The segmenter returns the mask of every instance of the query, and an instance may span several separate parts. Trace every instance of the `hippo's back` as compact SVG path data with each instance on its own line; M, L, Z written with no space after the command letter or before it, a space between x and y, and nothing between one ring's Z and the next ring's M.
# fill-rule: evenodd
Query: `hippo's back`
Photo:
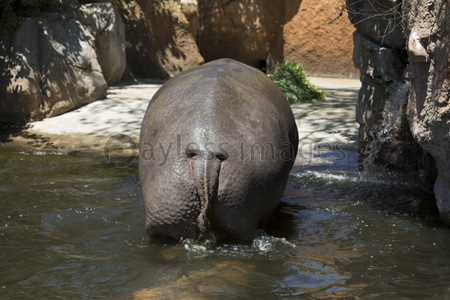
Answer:
M147 214L147 226L168 231L178 231L175 236L190 236L189 223L198 217L199 211L203 209L214 229L232 236L249 236L266 221L278 204L283 192L297 151L298 141L297 128L290 106L281 92L265 74L258 70L230 59L221 59L181 73L167 82L151 100L142 124L140 144L140 178ZM217 173L217 178L205 178L216 176L207 169L217 159L221 160L212 167ZM200 200L207 193L211 193L206 208ZM168 222L166 218L174 218L177 220ZM201 172L206 172L202 180ZM192 162L193 155L198 159ZM161 223L168 226L154 225Z

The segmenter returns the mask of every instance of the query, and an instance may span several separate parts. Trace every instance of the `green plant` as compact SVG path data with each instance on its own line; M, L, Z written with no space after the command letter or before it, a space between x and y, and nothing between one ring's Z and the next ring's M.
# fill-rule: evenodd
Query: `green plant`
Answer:
M9 31L13 31L17 29L22 23L24 17L29 17L34 15L49 8L55 1L53 0L1 0L0 3L1 18L0 20L3 26L5 26Z
M309 83L304 69L298 63L285 61L275 69L275 72L269 76L272 80L281 90L291 104L298 103L312 102L316 100L323 100L325 96L323 92L313 85Z

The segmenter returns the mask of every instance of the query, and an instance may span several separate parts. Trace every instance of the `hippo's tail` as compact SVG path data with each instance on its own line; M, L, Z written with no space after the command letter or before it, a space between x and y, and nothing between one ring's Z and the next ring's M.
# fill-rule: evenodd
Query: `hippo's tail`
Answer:
M191 155L190 164L192 172L200 207L198 216L196 220L197 226L197 240L201 240L205 238L210 228L210 224L207 216L207 212L213 200L217 195L219 176L222 160L224 159L222 155L218 155L211 153L208 155Z

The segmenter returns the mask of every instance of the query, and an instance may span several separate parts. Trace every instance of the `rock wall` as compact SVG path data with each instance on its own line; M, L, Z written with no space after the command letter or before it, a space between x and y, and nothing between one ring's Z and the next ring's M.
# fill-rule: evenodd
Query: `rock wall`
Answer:
M347 16L347 12L343 6L342 0L302 0L300 8L293 18L284 26L283 34L284 40L284 59L301 63L309 75L320 75L336 77L346 77L355 78L359 77L359 71L353 66L352 57L353 45L352 38L352 34L355 30Z
M407 69L408 62L407 54L404 50L405 42L401 28L401 3L385 0L369 1L347 0L347 8L350 19L357 29L354 35L354 49L353 58L355 66L360 70L362 86L359 95L356 110L356 120L360 124L359 135L359 148L361 165L365 170L383 168L407 171L417 170L423 167L424 161L424 154L421 148L412 137L407 119L406 110L410 85ZM383 18L373 17L383 15Z
M207 0L198 0L201 30L198 39L200 51L206 61L227 57L232 58L252 66L264 68L265 61L270 66L283 61L283 25L297 13L301 0L282 0L278 1L266 0L217 0L213 1Z
M0 122L23 123L34 121L57 115L102 98L106 96L107 81L114 82L119 81L125 66L123 40L121 47L119 39L124 35L120 28L120 20L112 7L105 4L99 4L88 7L81 7L77 1L61 1L54 8L54 12L43 13L37 16L24 19L22 26L13 33L1 31L0 48L0 66L1 70L0 83L1 94L0 103ZM108 49L109 53L117 60L112 63L108 60L104 49L109 47L114 43L120 45L114 49L119 52L115 54L113 49ZM93 18L100 10L102 15L102 23L96 22L84 23L88 19ZM99 40L110 32L115 33ZM104 56L99 60L99 55ZM103 71L106 75L106 81L104 76Z
M79 18L82 23L90 27L95 39L95 45L98 61L101 67L103 75L108 85L118 84L120 82L126 66L125 43L125 27L118 13L111 3L94 4L82 5L78 11Z
M354 30L347 18L341 17L332 24L328 24L332 18L338 18L341 0L284 0L280 1L262 0L199 0L200 30L198 37L200 52L207 61L225 57L230 57L256 67L263 67L266 62L269 69L284 60L294 61L302 64L309 74L342 77L355 77L359 75L358 69L353 68L351 35Z
M302 0L283 0L279 1L263 0L170 0L164 1L128 0L111 0L124 21L127 38L127 79L143 77L158 78L167 78L187 69L218 58L230 57L256 67L272 66L287 59L302 63L310 74L321 75L353 77L359 72L351 65L351 44L345 41L351 38L352 29L348 21L341 17L336 23L322 29L323 25L338 14L334 9L339 6L339 0L322 0L318 4L311 0L303 0L307 9L299 10ZM331 37L335 42L331 48L328 42ZM98 2L94 0L80 0L84 3ZM313 15L310 10L319 6ZM313 29L309 24L317 24ZM299 31L304 38L299 39ZM325 13L331 9L332 13Z
M404 0L403 7L405 14L404 23L410 67L411 88L407 110L409 123L413 136L419 143L436 161L438 175L434 186L434 190L441 217L450 226L450 95L450 3L446 0L430 1Z
M355 64L361 71L362 86L357 109L357 120L361 124L360 135L360 148L362 156L365 160L378 165L394 165L403 170L424 169L434 182L434 191L437 205L442 220L450 225L450 34L450 3L445 0L433 1L405 0L398 2L380 0L371 1L347 0L350 19L358 30L354 37L355 48L354 55Z
M200 28L200 21L199 14L198 1L196 0L180 0L180 8L187 20L189 25L188 28L191 34L192 34L196 41L198 40L198 36Z
M181 10L181 6L179 1L171 0L164 1L144 0L112 0L112 2L124 21L127 40L127 65L128 69L126 73L127 79L140 78L158 78L160 79L169 78L183 71L201 64L204 62L203 58L200 54L192 30L194 30ZM86 2L95 2L93 1L83 1Z

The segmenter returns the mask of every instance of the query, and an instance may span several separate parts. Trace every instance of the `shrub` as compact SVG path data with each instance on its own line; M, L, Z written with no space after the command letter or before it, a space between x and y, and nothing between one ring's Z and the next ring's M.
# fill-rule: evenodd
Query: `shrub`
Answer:
M272 80L281 90L291 104L299 103L312 102L316 100L323 100L325 96L323 92L313 85L309 83L308 79L306 77L305 71L298 63L285 61L275 69L275 72L269 76Z

